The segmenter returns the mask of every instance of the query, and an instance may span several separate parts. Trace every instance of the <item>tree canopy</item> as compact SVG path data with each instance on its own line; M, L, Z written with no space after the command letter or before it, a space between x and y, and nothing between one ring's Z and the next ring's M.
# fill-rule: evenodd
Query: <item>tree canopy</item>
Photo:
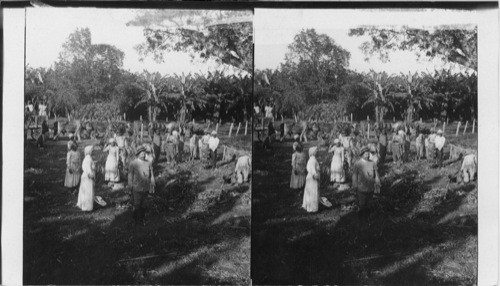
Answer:
M157 62L162 62L164 53L171 51L181 51L190 53L193 58L198 57L205 60L212 59L219 63L232 66L250 73L253 71L253 29L251 19L251 11L191 10L157 10L140 12L135 20L131 21L128 25L144 27L145 42L136 48L142 56L152 55Z
M368 36L369 40L365 41L360 47L363 52L367 56L366 61L370 56L377 55L384 62L389 60L390 51L403 50L413 51L418 57L433 58L439 58L446 62L456 63L464 67L477 71L477 26L471 27L441 27L430 29L418 29L405 26L398 28L382 28L375 26L363 26L349 30L349 36Z

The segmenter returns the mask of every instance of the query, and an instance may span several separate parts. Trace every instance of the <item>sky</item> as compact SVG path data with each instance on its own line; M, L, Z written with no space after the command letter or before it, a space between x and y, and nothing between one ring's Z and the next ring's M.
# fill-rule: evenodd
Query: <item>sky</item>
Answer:
M165 54L165 63L157 63L151 58L146 58L143 62L139 61L139 55L134 47L141 43L145 40L142 27L126 26L126 23L135 18L137 10L129 9L66 8L28 8L26 16L26 63L33 67L49 67L57 60L63 44L67 40L69 35L78 28L88 27L91 32L93 44L111 44L123 51L125 55L123 63L124 69L134 72L141 72L145 69L151 72L158 71L163 74L184 73L196 72L205 73L210 70L227 68L227 66L219 66L214 60L205 62L200 60L192 61L188 53L173 52ZM231 73L231 68L226 72Z
M359 72L366 72L372 69L378 72L385 71L389 73L432 71L436 68L451 68L457 70L453 65L446 64L439 60L417 60L417 56L412 52L397 51L390 54L390 62L384 63L373 56L368 63L364 60L365 56L359 48L360 44L367 38L361 37L352 37L348 36L349 29L362 25L399 26L404 25L420 28L430 28L436 25L463 25L474 24L474 12L451 10L364 10L360 9L356 10L342 9L335 10L321 9L298 10L286 9L256 9L254 18L255 40L255 69L276 69L284 60L288 45L292 43L294 36L303 29L314 28L318 33L327 34L339 45L351 53L350 68Z

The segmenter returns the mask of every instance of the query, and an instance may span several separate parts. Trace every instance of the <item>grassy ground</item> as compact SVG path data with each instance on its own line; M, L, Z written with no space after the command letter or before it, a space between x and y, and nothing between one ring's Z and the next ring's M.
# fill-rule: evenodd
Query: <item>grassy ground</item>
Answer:
M254 179L252 198L252 276L253 284L340 284L347 285L358 284L381 285L471 285L477 283L477 184L459 185L450 181L448 175L455 175L460 167L461 162L446 161L444 169L438 169L426 161L411 161L398 170L392 163L390 154L385 168L381 170L382 178L381 196L374 201L373 211L368 218L360 218L353 209L355 197L348 191L338 191L323 181L319 192L334 205L330 208L321 207L317 214L308 214L301 209L302 193L289 189L292 150L291 143L274 143L271 151L264 150L260 143L254 143L253 155ZM319 151L318 157L322 168L328 168L330 162L325 149ZM305 147L313 146L317 142L310 142ZM472 143L471 138L465 137L465 141Z
M24 284L250 284L250 184L234 185L223 183L222 176L229 174L234 170L234 162L220 162L216 171L206 169L199 161L183 163L174 167L161 162L157 172L157 193L147 199L147 226L135 226L132 219L129 197L123 190L114 191L102 184L97 185L96 195L103 197L109 204L105 207L99 207L96 203L94 211L86 214L75 207L77 197L63 187L67 141L49 142L45 150L37 150L30 141L25 150L24 209ZM85 141L80 144L80 151L85 145L97 142ZM100 157L99 150L94 157Z

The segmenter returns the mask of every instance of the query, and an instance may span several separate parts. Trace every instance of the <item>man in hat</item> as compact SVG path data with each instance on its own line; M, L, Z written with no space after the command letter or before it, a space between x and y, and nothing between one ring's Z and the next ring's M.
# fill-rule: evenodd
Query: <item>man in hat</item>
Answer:
M216 168L217 156L217 149L220 141L218 137L217 139L217 133L216 131L212 131L210 139L208 141L209 149L210 153L210 157L212 161L212 168L214 169Z
M151 163L146 160L147 152L145 146L139 146L136 152L137 158L130 163L128 177L128 188L130 188L132 201L134 209L133 212L133 217L136 224L140 223L144 224L145 210L143 205L148 192L154 193L155 179Z
M360 151L361 158L355 163L353 167L352 182L352 189L357 193L357 198L360 214L365 214L372 199L374 192L378 193L380 186L380 181L377 169L375 163L369 160L370 153L370 149L367 147L362 147Z
M443 135L443 131L441 130L442 129L438 130L437 134L434 140L434 144L436 149L437 161L438 167L440 168L442 167L443 155L444 147L446 139L445 138Z

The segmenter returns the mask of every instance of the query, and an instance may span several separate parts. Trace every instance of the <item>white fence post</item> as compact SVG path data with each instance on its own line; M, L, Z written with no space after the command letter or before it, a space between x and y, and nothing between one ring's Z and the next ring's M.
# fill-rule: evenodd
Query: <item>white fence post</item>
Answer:
M233 127L233 123L232 122L229 130L229 135L227 136L231 137Z
M475 118L473 119L472 128L472 134L476 133L475 132Z
M237 136L239 132L241 126L241 122L240 122L237 129L235 136Z
M468 125L468 121L466 121L466 123L463 133L465 135Z
M245 128L245 137L247 134L248 121L246 121Z
M461 123L459 120L457 127L456 134L457 137L458 135Z

